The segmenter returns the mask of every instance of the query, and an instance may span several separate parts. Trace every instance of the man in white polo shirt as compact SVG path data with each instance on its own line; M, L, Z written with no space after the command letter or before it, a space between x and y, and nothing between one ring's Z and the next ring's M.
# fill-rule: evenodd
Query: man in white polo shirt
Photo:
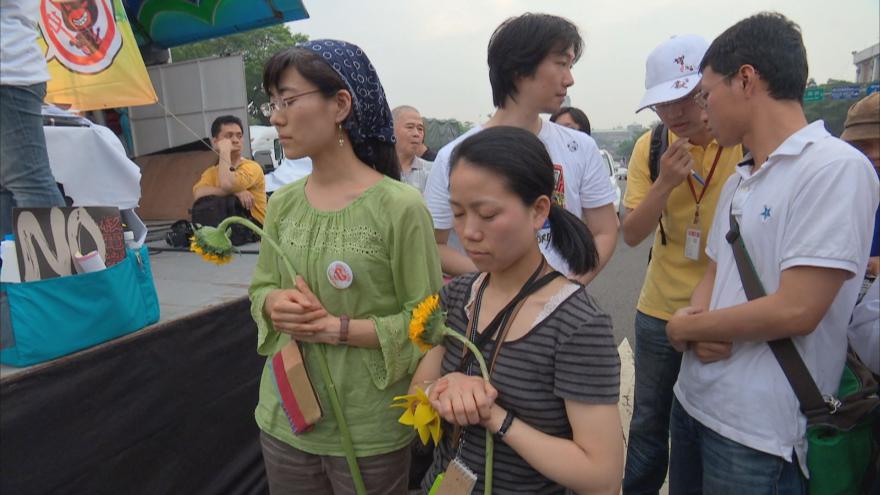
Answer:
M763 13L743 20L724 32L711 45L701 63L702 78L698 98L711 132L723 147L741 142L750 152L721 193L706 251L710 261L706 275L694 291L690 307L679 310L667 324L669 342L684 352L671 418L670 492L806 494L806 421L795 395L767 341L790 337L822 394L836 394L845 360L847 325L866 266L878 196L878 179L866 157L828 133L821 121L808 124L801 104L808 72L806 55L799 27L778 13ZM747 301L730 245L726 240L731 214L738 220L741 236L768 296Z
M600 271L613 254L617 239L618 219L613 206L615 196L595 142L589 135L540 119L540 113L553 113L561 107L568 88L575 83L570 70L581 54L583 43L576 26L568 20L552 15L527 13L507 20L498 27L490 39L488 50L489 75L496 112L484 126L477 126L447 145L438 152L425 189L425 199L433 220L443 272L452 276L475 271L476 267L462 251L452 232L453 216L449 201L449 159L455 146L467 137L485 128L502 125L519 127L533 132L544 144L553 161L556 174L556 185L552 200L583 219L594 238L599 256L599 265L591 272L575 277L585 285ZM549 243L549 223L539 232L541 248L550 265L566 275L571 275L565 262Z

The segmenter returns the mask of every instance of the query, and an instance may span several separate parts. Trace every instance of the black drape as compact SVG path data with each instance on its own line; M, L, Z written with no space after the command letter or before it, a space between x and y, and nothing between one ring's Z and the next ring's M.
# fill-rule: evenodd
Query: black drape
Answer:
M75 493L80 494L260 494L268 493L254 414L263 359L255 353L256 333L246 297L183 318L155 325L126 337L14 374L0 382L0 493L17 494Z

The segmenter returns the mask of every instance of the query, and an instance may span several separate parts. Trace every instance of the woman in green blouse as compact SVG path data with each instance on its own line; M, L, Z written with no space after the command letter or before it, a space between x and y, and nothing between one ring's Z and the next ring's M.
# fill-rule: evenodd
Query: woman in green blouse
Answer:
M400 182L390 113L380 82L367 57L357 46L341 41L317 39L276 54L264 68L264 86L271 99L262 109L276 128L287 158L310 157L313 163L312 175L279 189L270 199L264 229L286 252L298 277L291 281L281 259L271 250L261 250L250 289L253 316L258 326L258 353L271 356L293 339L303 344L303 356L326 414L309 432L294 434L280 403L268 362L264 368L256 412L271 493L354 493L339 434L339 427L329 409L330 400L316 360L317 345L322 344L352 438L361 473L368 493L406 493L412 430L397 424L398 410L388 407L394 396L405 394L421 355L407 337L411 310L425 297L440 289L441 274L431 220L418 191Z

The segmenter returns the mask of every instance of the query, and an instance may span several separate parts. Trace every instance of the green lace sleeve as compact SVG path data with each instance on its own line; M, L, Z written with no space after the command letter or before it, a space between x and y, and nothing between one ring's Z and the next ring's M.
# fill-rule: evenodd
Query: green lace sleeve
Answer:
M277 351L280 347L279 339L282 335L274 330L272 323L263 311L266 298L271 291L282 287L282 274L285 270L284 265L270 246L262 244L249 289L249 294L251 302L251 315L257 326L258 331L257 340L257 353L267 356ZM273 208L274 202L270 200L267 209L263 233L276 239L278 235L275 212L277 208Z
M370 317L375 325L381 352L367 352L361 353L375 386L381 390L413 374L423 354L409 341L408 330L411 312L421 300L439 290L442 282L442 277L432 223L428 212L417 192L413 190L415 199L407 195L408 200L395 205L396 218L391 222L390 243L392 274L395 293L402 308L401 312L391 315Z

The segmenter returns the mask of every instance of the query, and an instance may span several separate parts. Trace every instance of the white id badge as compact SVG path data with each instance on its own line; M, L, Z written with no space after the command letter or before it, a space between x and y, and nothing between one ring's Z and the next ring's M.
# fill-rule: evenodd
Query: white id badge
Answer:
M685 243L685 257L692 260L699 261L701 238L701 232L700 228L696 226L687 229Z

